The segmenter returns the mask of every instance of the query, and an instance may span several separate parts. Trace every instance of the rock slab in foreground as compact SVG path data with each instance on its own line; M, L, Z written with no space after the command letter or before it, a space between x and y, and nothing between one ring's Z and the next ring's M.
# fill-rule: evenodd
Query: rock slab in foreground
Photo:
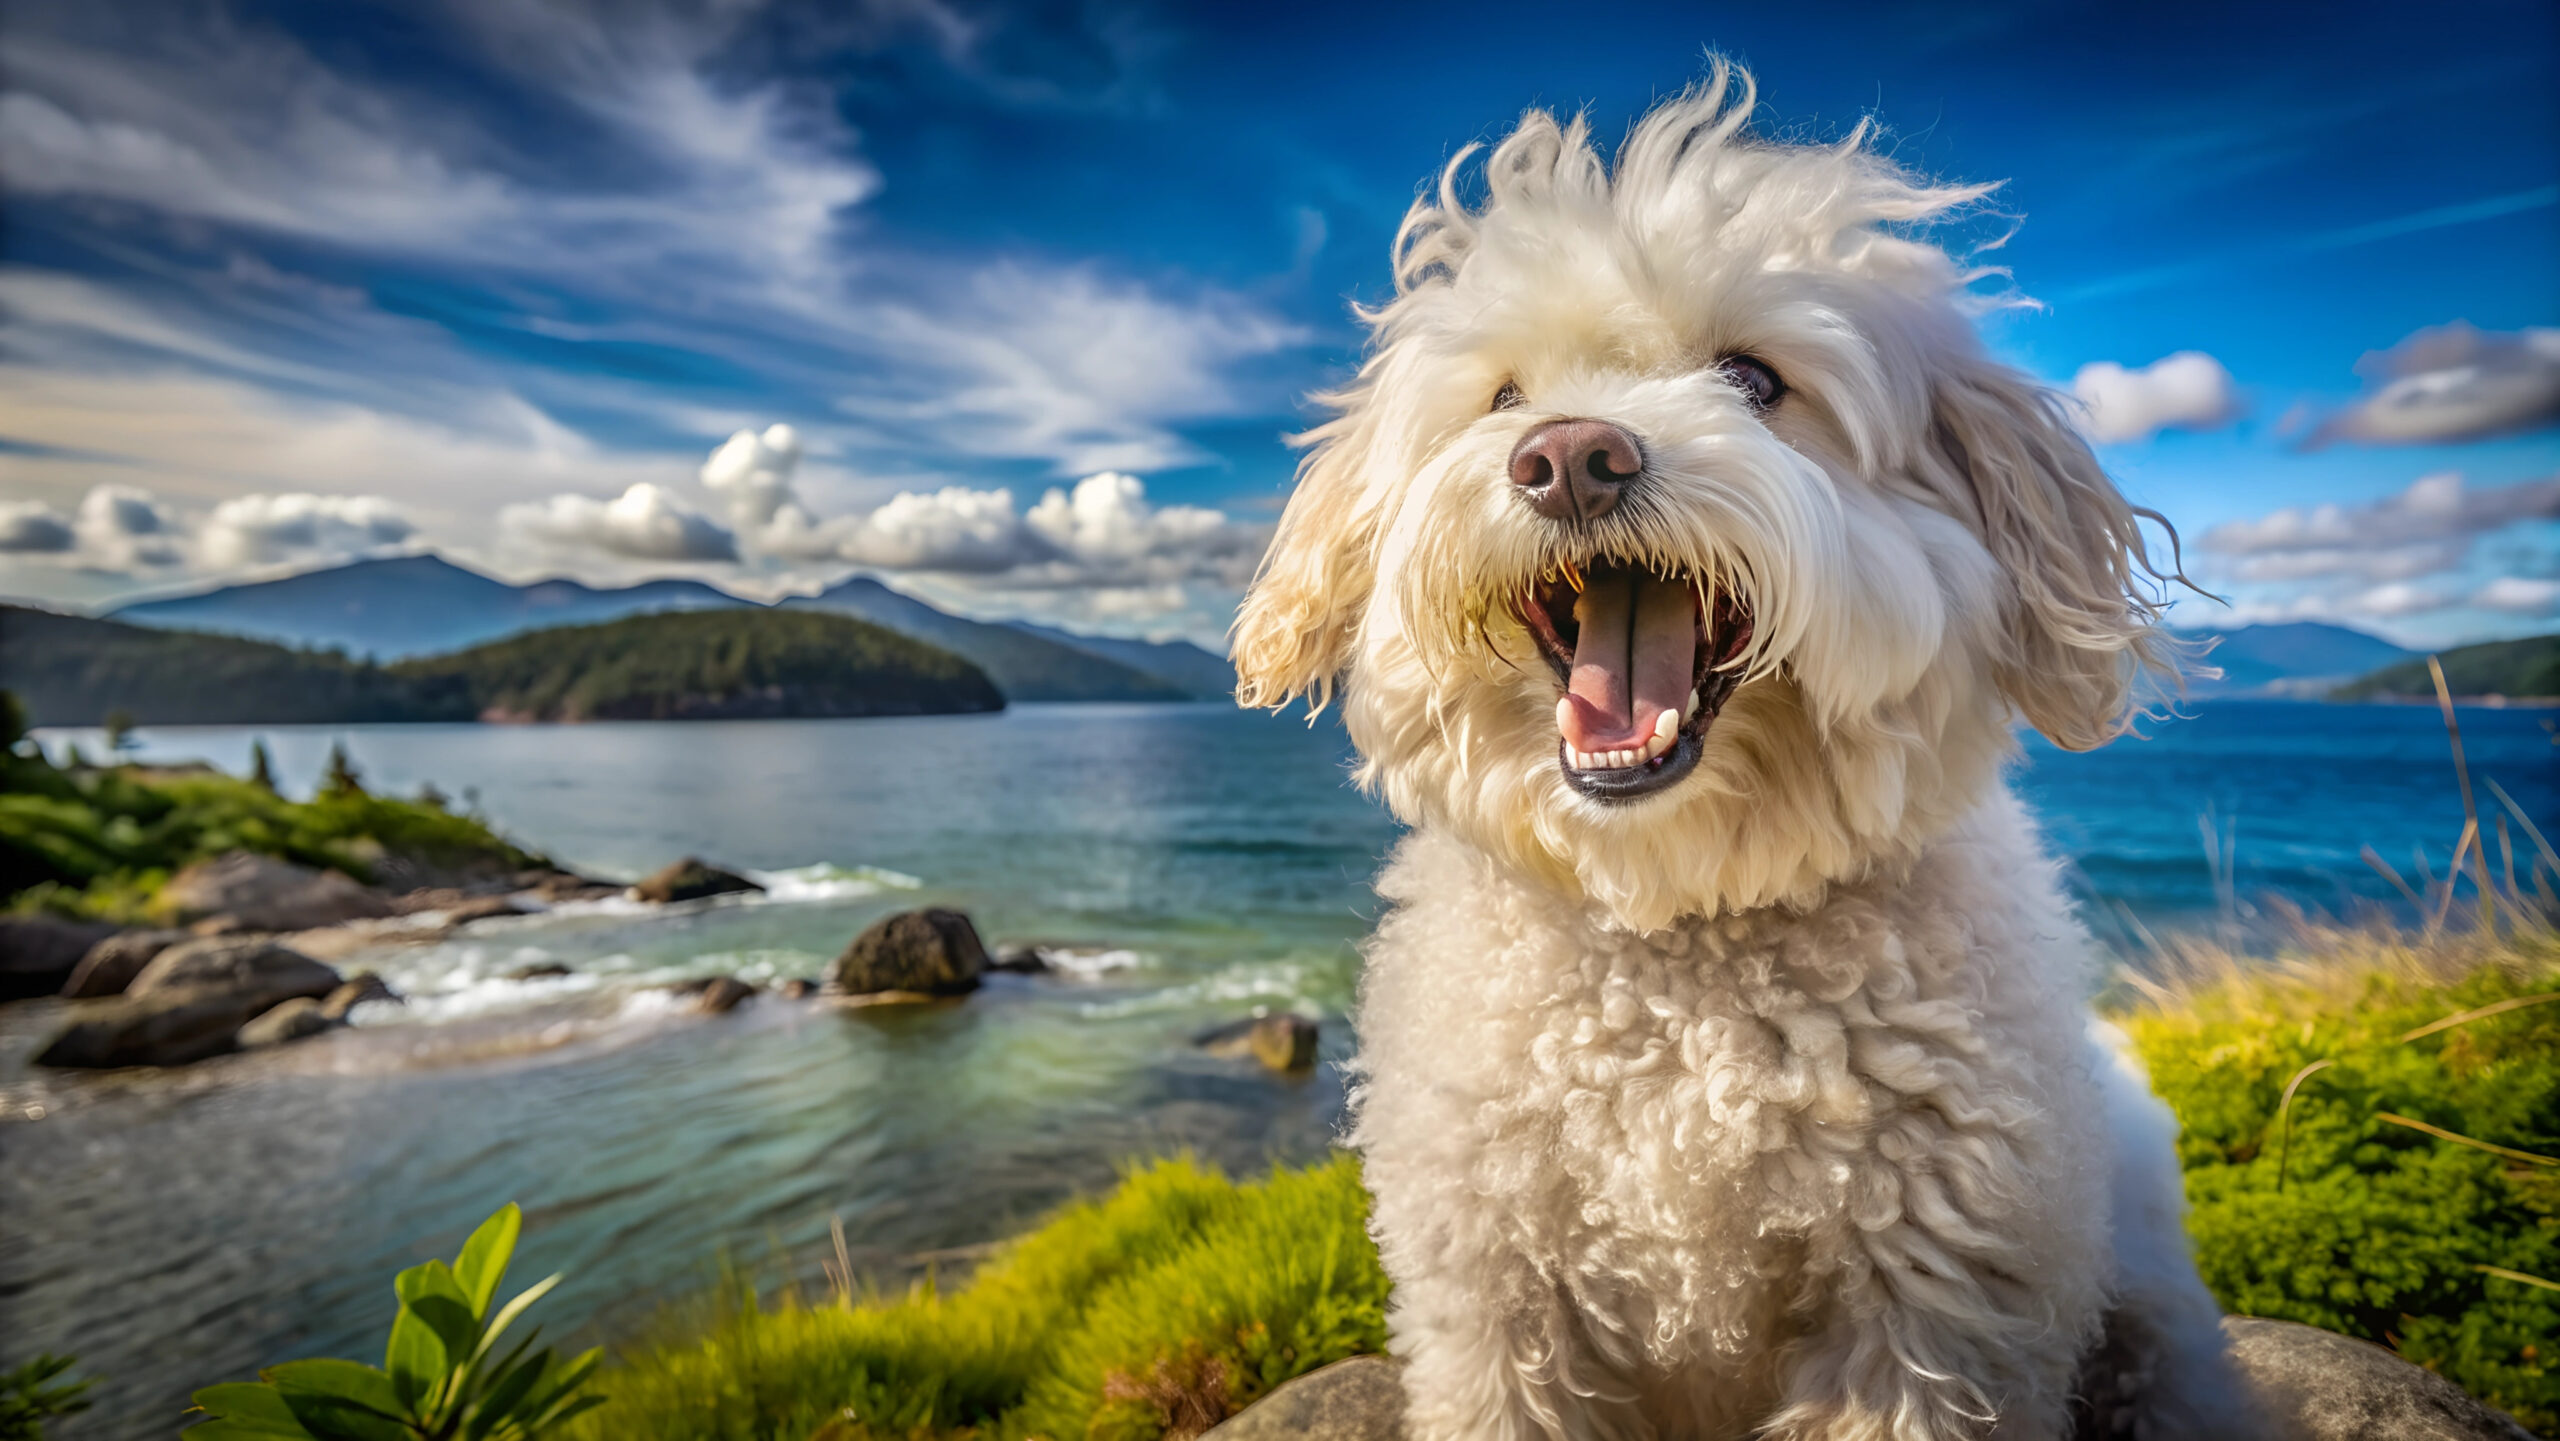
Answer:
M988 961L984 945L968 915L954 910L931 908L898 913L881 919L859 935L827 970L825 990L840 995L858 995L894 991L938 995L958 994L977 988Z
M2505 1415L2471 1398L2450 1382L2377 1346L2295 1323L2234 1317L2223 1321L2235 1361L2263 1404L2271 1427L2269 1441L2534 1441L2532 1434ZM1405 1441L1400 1362L1372 1356L1343 1360L1283 1385L1255 1405L1204 1434L1200 1441Z
M2476 1400L2449 1381L2376 1345L2297 1323L2234 1317L2223 1322L2235 1362L2251 1383L2285 1441L2533 1441L2532 1434L2508 1416Z
M44 915L0 916L0 1002L58 994L90 949L115 933L113 924Z
M688 901L735 893L761 893L765 888L754 881L710 865L695 857L687 857L642 880L630 889L633 899L660 904Z
M1204 1434L1200 1441L1404 1441L1401 1364L1382 1356L1361 1356L1339 1361L1278 1387L1259 1402Z
M238 929L262 931L298 931L393 915L391 899L340 872L315 870L270 856L236 850L217 859L185 867L163 887L156 902L184 921L220 917L235 921Z

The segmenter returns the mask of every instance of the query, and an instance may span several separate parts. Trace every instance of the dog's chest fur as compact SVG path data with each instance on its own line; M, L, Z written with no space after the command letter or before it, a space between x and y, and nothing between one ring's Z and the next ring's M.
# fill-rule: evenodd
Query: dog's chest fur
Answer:
M2003 796L1899 876L1839 888L1817 908L1693 922L1641 936L1606 928L1575 905L1506 877L1457 842L1420 832L1402 848L1380 888L1396 905L1373 943L1363 996L1356 1142L1365 1155L1391 1273L1418 1276L1499 1256L1516 1268L1497 1304L1551 1317L1622 1373L1707 1368L1744 1386L1788 1337L1819 1327L1842 1282L1879 1267L1939 1268L1992 1249L2015 1292L1994 1300L2032 1310L2076 1300L2037 1283L2043 1257L2019 1235L2085 1242L2104 1224L2102 1145L2053 1119L2089 1113L2078 934L2017 807ZM2068 1331L2086 1317L2047 1315Z

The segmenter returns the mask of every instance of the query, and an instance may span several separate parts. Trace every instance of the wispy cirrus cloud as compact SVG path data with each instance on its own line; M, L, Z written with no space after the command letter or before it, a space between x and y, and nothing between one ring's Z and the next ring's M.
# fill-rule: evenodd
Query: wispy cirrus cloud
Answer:
M342 489L357 475L415 518L420 539L470 552L705 559L719 549L702 525L737 538L750 558L840 557L841 539L784 541L793 516L672 519L697 448L740 424L742 408L793 410L816 452L860 460L830 475L872 490L993 492L1026 465L1058 477L1209 464L1188 426L1288 411L1291 388L1260 368L1309 338L1245 293L1171 274L1145 277L1033 252L921 253L875 239L865 215L887 180L825 86L779 64L764 7L463 0L414 17L435 64L395 67L348 46L314 47L275 24L207 8L140 20L116 8L31 0L0 35L0 188L14 208L107 261L80 269L0 268L0 302L12 354L54 402L0 403L0 431L52 454L0 457L0 477L57 508L103 483L205 498ZM912 44L1004 104L1031 107L1143 105L1151 33L1120 21L1020 41L1025 18L929 3L877 3L794 16L794 43L861 52ZM32 514L8 522L31 545L51 534Z

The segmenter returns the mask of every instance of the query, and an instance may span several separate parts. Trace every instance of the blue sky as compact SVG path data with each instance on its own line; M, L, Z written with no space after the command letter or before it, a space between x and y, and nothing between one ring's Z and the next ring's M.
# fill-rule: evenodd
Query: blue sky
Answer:
M2006 178L2007 264L2041 307L1988 322L2003 355L2092 401L2092 431L2126 490L2178 522L2199 575L2237 608L2184 607L2181 620L2331 618L2426 644L2550 629L2560 602L2560 21L2547 3L2404 6L1626 6L1009 6L914 0L875 4L152 4L14 0L0 44L0 592L74 605L424 546L509 577L687 574L763 595L869 570L961 610L1214 639L1287 486L1304 393L1346 373L1360 341L1346 302L1382 294L1387 241L1421 179L1531 106L1589 110L1605 136L1698 76L1711 46L1758 72L1764 131L1832 138L1872 114L1904 164L1957 179ZM2415 409L2366 404L2396 379Z

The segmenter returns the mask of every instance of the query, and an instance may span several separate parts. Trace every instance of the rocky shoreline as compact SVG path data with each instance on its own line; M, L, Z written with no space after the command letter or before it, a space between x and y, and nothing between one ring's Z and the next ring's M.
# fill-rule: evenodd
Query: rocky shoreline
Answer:
M213 1057L280 1046L350 1024L356 1007L404 999L372 971L341 972L335 964L384 946L430 944L485 920L540 914L563 904L620 898L653 906L679 906L766 890L748 877L689 856L627 887L550 867L398 891L364 884L345 874L243 850L186 867L159 889L154 909L168 925L129 926L43 914L0 916L0 1001L53 997L73 1003L69 1020L34 1056L35 1064L60 1070L182 1066ZM946 1003L978 990L988 974L1042 975L1056 970L1037 944L990 950L967 913L931 906L882 916L857 933L819 976L790 978L762 987L735 975L702 977L666 986L702 1015L724 1014L761 996L844 1009ZM1282 1077L1304 1075L1317 1061L1318 1023L1300 1015L1256 1010L1193 1038L1195 1047L1215 1057L1251 1061ZM554 963L528 967L513 978L530 981L574 974Z

